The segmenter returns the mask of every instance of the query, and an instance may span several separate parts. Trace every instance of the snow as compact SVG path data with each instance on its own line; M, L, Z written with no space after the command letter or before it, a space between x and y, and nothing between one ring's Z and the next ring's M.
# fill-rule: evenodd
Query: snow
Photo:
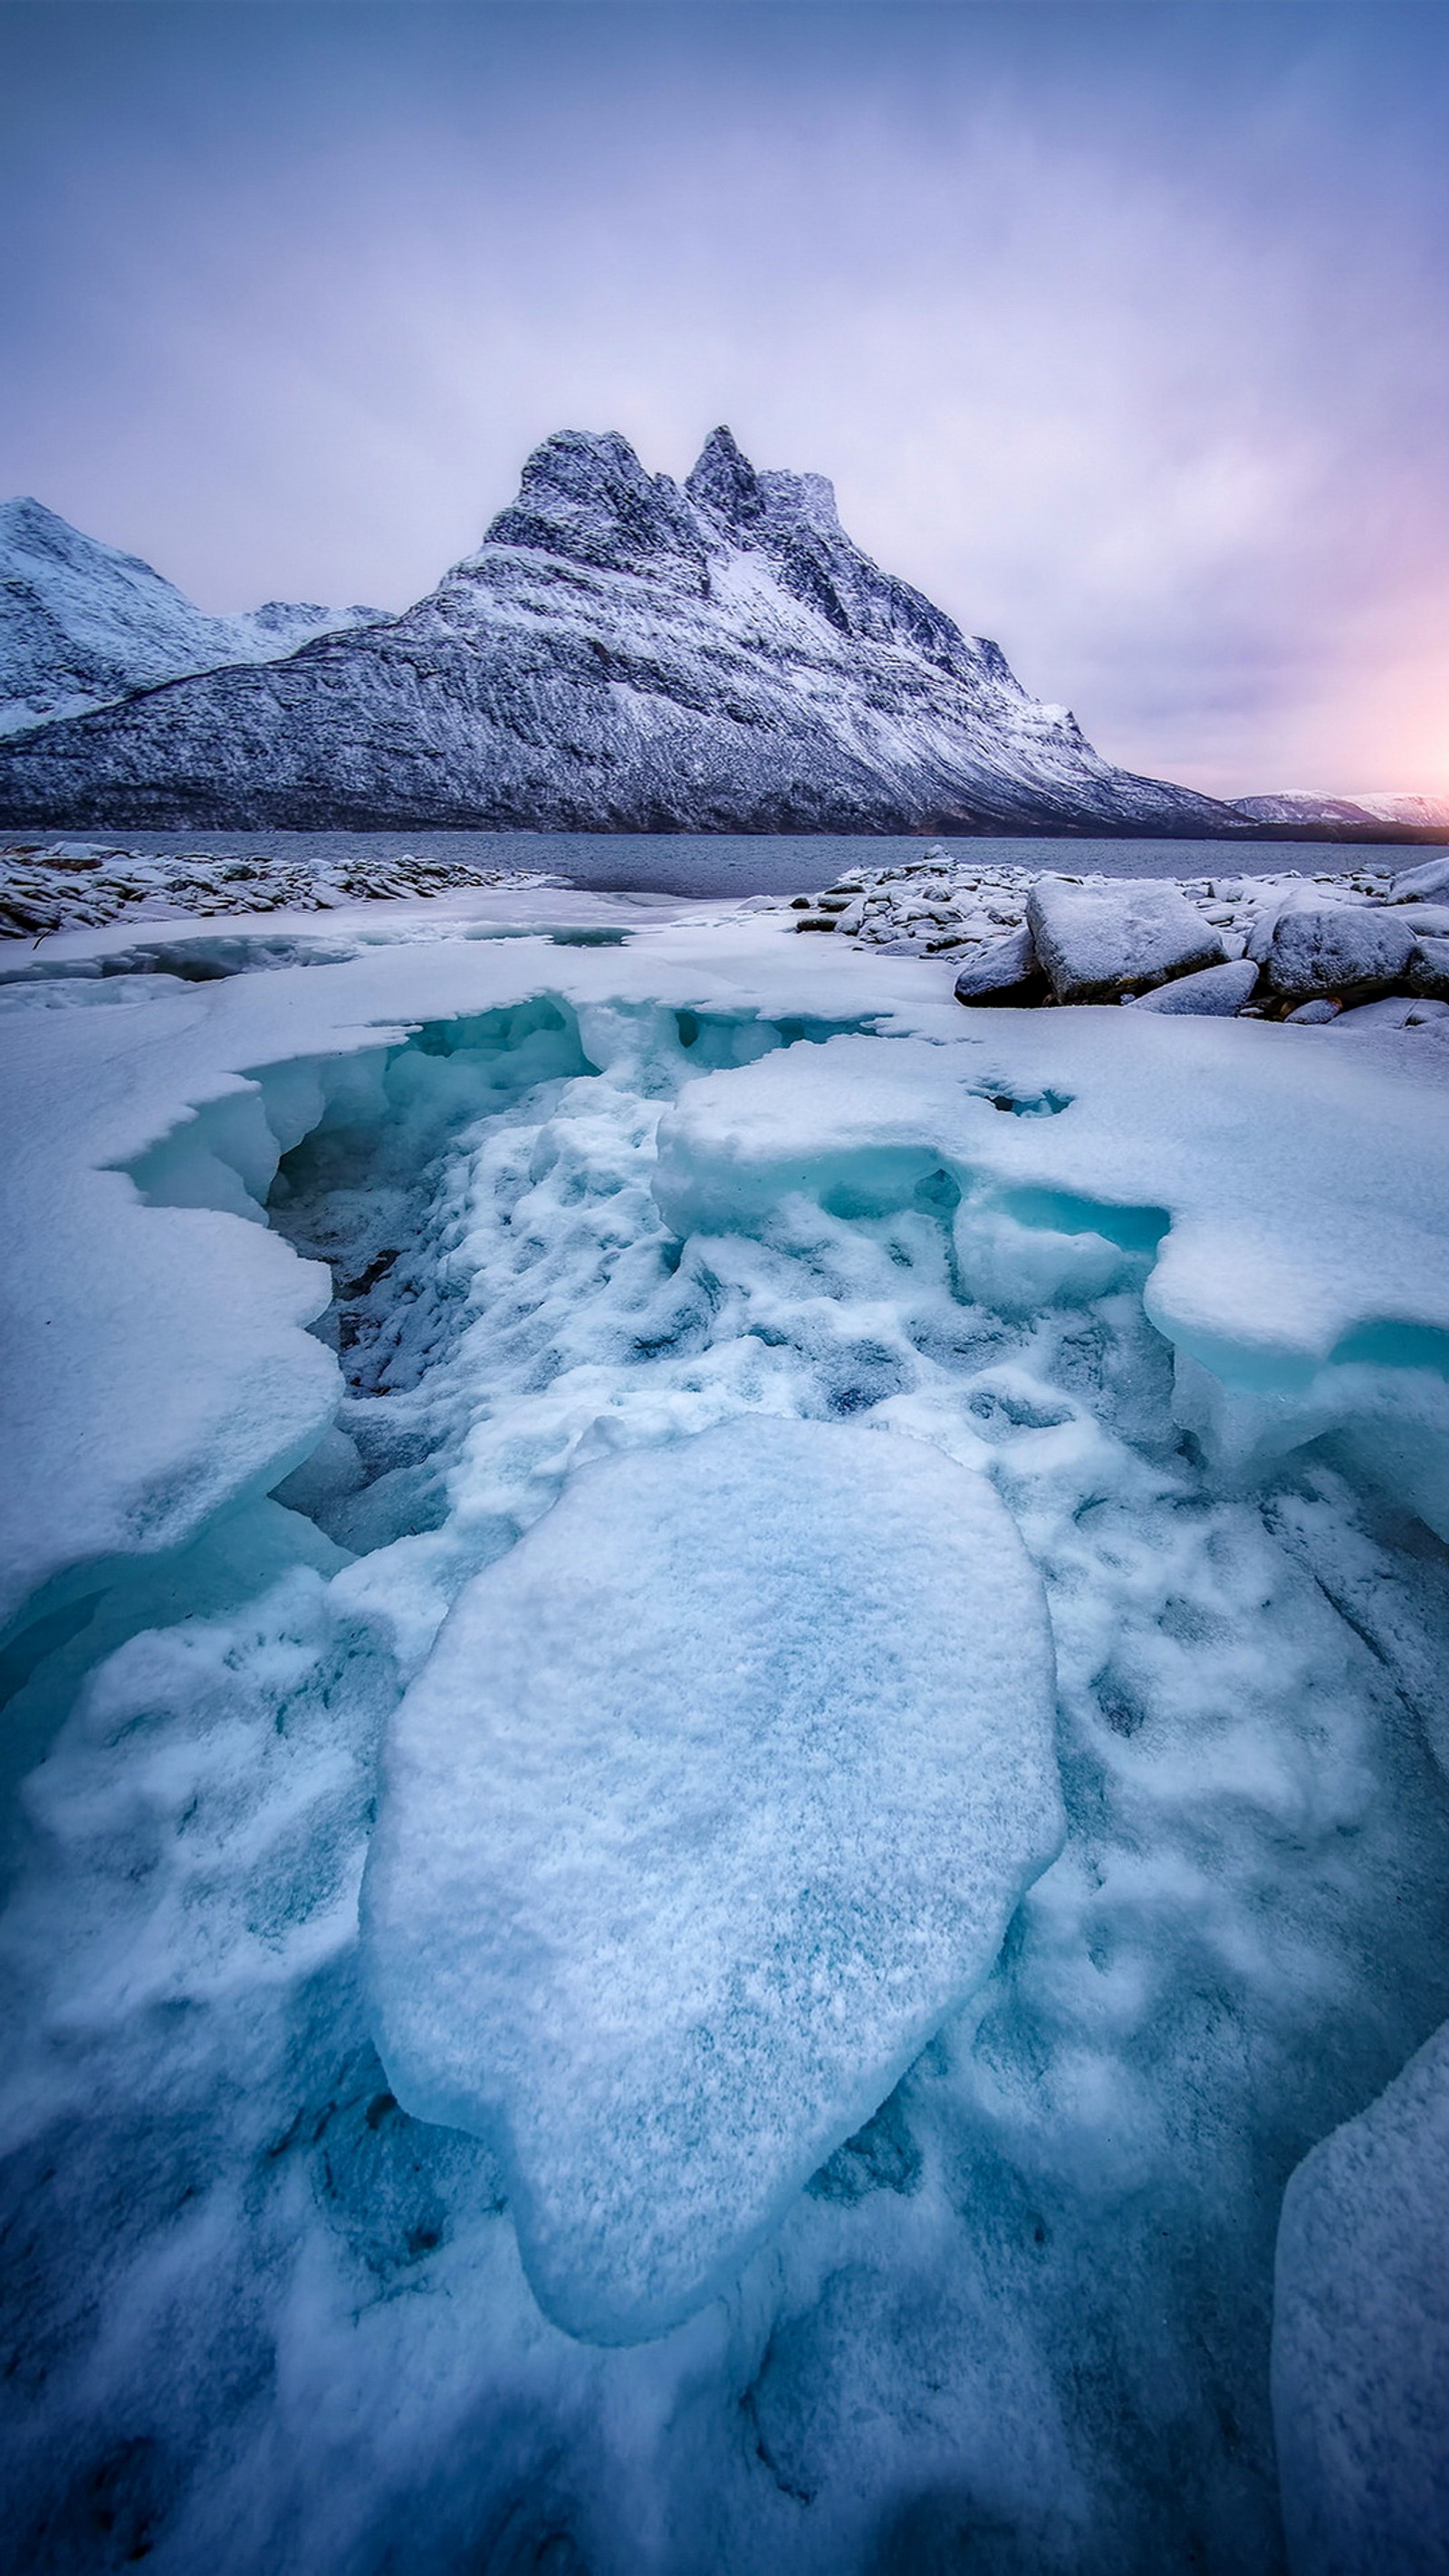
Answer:
M1388 2568L1418 2576L1443 2567L1449 2534L1449 2265L1444 2223L1449 2197L1449 2029L1446 2024L1370 2107L1315 2149L1288 2184L1278 2240L1272 2387L1293 2569L1356 2576Z
M467 1587L392 1727L363 1917L383 2062L403 2107L500 2148L529 2276L548 2312L577 2334L622 2343L664 2331L730 2283L823 2160L875 2112L942 2021L985 1978L1016 1900L1060 1844L1051 1647L1040 1580L991 1485L922 1442L851 1426L754 1418L590 1468L506 1557Z
M1036 882L1028 899L1027 918L1036 949L1058 1002L1101 1002L1140 992L1167 980L1221 963L1226 955L1221 937L1173 884L1129 880L1076 883L1047 875Z
M396 2567L590 2568L596 2576L860 2576L979 2559L1003 2576L1283 2563L1269 2374L1275 2236L1287 2177L1379 2098L1449 2014L1445 1329L1444 1023L1311 1027L1114 1008L964 1011L952 997L962 955L794 934L792 911L611 904L556 890L479 890L425 902L71 931L18 954L0 1023L11 1167L5 1381L9 1576L0 2125L14 2318L0 2380L5 2514L24 2564L374 2576ZM571 2020L510 2005L556 2118L531 2149L419 2115L363 1967L358 1890L401 1818L396 1760L469 1629L578 1521L629 1558L640 1620L664 1621L668 1567L699 1564L708 1444L782 1437L867 1449L979 1497L1001 1613L1025 1551L1052 1624L1063 1848L989 1846L1005 1927L920 1997L921 2052L841 2053L827 2153L807 2178L811 2070L771 2090L781 2147L749 2232L705 2227L636 2344L591 2343L550 2314L528 2176L561 2173L576 2258L589 1988ZM840 1660L837 1708L869 1756L871 1704L845 1642L899 1557L899 1529L859 1481L750 1471L758 1506L793 1516L766 1572L785 1597L816 1531L820 1595L776 1622L764 1579L727 1590L728 1642L810 1637ZM1325 2532L1367 2529L1378 2492L1307 2406L1300 2449L1279 2437L1300 2576ZM892 1803L945 1771L883 1762L878 1799L849 1762L819 1792L859 1818L885 1920L914 1861ZM737 1721L691 1575L650 1668L698 1676L716 1780ZM420 1799L480 1907L488 1851L528 1856L520 1769L506 1811ZM1343 2197L1344 2294L1380 2266L1409 2292L1415 2243ZM921 1577L899 1631L935 1674L973 1591ZM930 909L999 937L1026 889L933 875ZM557 1660L616 1690L634 1641L600 1619L562 1630ZM447 1926L417 1958L402 2004L456 2039L472 2012L438 2012ZM1188 899L1242 934L1283 892L1217 878ZM1344 2330L1336 2389L1370 2422L1384 2310L1370 2307L1367 2368ZM583 1693L561 1690L535 1743L540 1778L561 1778ZM664 1934L619 1924L626 1999L658 1986ZM722 1587L749 1547L749 1515L716 1508L705 1539ZM1376 2450L1414 2523L1409 2418ZM968 1547L975 1504L934 1514L929 1563ZM636 1475L652 1494L647 1548L609 1496ZM547 1641L519 1606L508 1634L535 1679ZM682 1967L707 1929L698 1908L668 1915ZM770 1844L797 1808L799 1765L782 1762ZM628 930L621 947L556 946L563 925ZM673 1731L654 1737L673 1793L689 1769ZM663 1848L672 1908L690 1872L678 1835ZM902 875L879 898L900 919L925 890ZM491 1645L471 1705L503 1706ZM664 2217L697 2141L648 2196ZM740 1881L725 1946L759 1918ZM702 2148L749 2158L748 2122ZM621 2330L616 2278L588 2323ZM829 1553L852 1512L854 1574Z

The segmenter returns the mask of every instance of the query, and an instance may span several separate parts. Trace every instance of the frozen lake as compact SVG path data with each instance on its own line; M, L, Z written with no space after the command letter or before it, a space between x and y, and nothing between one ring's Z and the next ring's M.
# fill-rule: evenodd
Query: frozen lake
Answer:
M311 853L331 864L411 851L445 861L556 872L578 885L604 891L643 890L710 897L792 893L820 888L848 867L882 867L919 857L928 845L980 864L1154 877L1247 874L1412 866L1414 855L1404 844L1062 837L979 838L854 836L634 834L467 831L364 833L174 831L149 833L128 828L115 835L114 846L162 857L185 851L253 856L295 862ZM82 837L99 847L110 846L108 835L90 831Z

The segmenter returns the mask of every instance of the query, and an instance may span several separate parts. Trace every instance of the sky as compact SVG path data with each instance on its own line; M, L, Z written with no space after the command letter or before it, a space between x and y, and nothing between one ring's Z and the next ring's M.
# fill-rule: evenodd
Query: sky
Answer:
M1283 788L1449 791L1449 13L1442 0L1337 7L1314 0L754 0L164 0L0 0L0 493L30 492L92 534L144 556L209 610L286 597L403 608L478 542L536 442L558 428L621 429L651 471L683 477L712 425L726 420L756 463L827 473L856 542L1003 650L1033 693L1068 705L1109 758L1224 795Z

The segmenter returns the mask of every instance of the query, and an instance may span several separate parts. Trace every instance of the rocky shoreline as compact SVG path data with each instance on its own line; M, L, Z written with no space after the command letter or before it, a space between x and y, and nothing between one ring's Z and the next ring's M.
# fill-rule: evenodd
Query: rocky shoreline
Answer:
M792 899L798 932L845 937L860 946L960 962L955 997L970 1007L1119 1003L1173 1013L1414 1026L1449 1012L1449 853L1397 874L1380 869L1257 877L1226 874L1178 880L1121 880L970 866L930 850L918 864L848 872L816 894Z

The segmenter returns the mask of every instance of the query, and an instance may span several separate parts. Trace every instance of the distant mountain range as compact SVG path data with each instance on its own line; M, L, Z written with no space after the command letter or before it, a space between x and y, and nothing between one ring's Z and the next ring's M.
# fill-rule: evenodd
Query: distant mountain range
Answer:
M144 564L86 539L31 501L0 512L0 681L12 729L0 749L0 821L46 827L506 827L645 831L1075 833L1210 837L1326 829L1338 837L1371 837L1384 827L1368 814L1310 817L1290 797L1235 806L1113 767L1087 743L1071 713L1031 698L992 641L967 637L920 593L884 573L843 533L824 477L755 470L721 427L683 486L647 474L622 436L560 433L529 457L516 501L493 522L481 547L403 616L272 605L243 618L209 619Z
M358 607L336 610L309 604L270 602L255 611L229 617L208 616L142 560L95 541L31 498L0 503L0 735L75 715L160 682L230 664L253 664L282 656L318 634L378 622L384 612Z
M1339 827L1390 825L1428 832L1449 829L1449 798L1435 798L1409 793L1366 792L1347 797L1331 797L1309 791L1290 790L1271 795L1235 800L1235 810L1257 822Z

